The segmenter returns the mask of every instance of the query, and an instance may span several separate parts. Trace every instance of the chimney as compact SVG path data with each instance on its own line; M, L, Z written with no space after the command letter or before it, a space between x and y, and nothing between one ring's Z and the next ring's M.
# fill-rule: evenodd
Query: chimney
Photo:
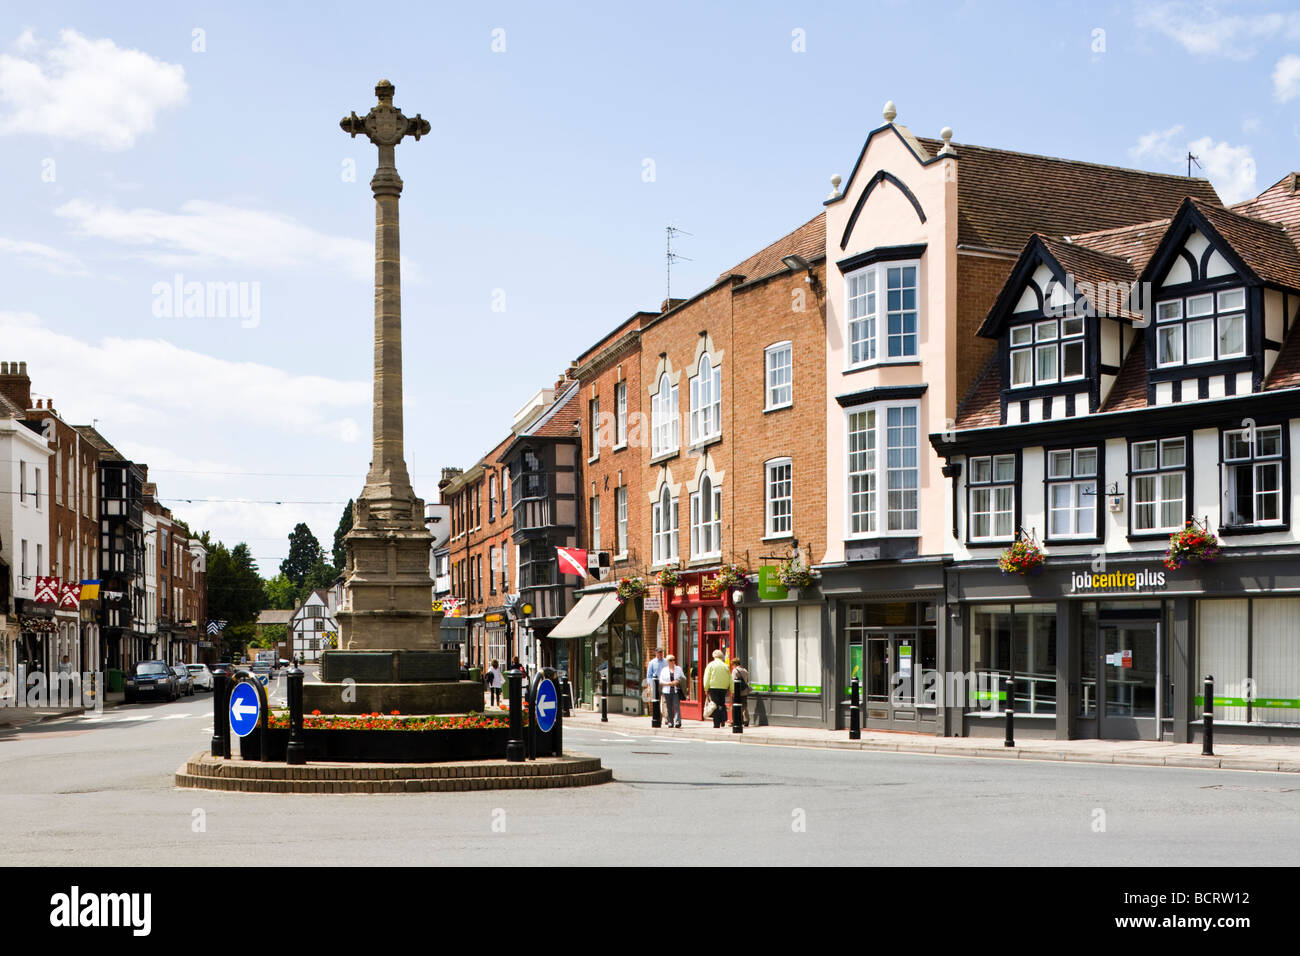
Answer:
M687 301L685 298L670 298L664 300L661 304L661 313L665 313L677 307Z
M0 392L21 409L27 410L32 408L31 385L27 372L25 360L21 362L6 362L0 363Z

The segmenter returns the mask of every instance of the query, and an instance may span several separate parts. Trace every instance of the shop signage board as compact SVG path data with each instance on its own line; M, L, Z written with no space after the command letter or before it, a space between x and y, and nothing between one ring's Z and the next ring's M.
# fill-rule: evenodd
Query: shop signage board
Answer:
M1300 699L1250 698L1219 696L1215 696L1213 700L1215 707L1243 707L1294 709L1300 709ZM1204 698L1201 694L1194 697L1194 704L1199 707L1204 706Z
M902 644L898 647L899 661L899 675L904 678L910 678L912 674L912 647L908 644Z
M1106 654L1107 665L1125 668L1133 668L1133 653L1131 649L1126 649L1111 653Z
M761 600L784 600L788 598L788 589L779 581L778 570L775 566L762 566L759 570L759 576L758 595Z

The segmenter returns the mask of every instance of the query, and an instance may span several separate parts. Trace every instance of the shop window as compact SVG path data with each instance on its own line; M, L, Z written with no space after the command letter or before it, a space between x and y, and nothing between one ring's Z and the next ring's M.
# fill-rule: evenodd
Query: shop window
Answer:
M1056 607L1049 604L977 606L971 609L968 668L976 675L974 687L968 688L968 711L990 714L1001 713L1000 696L1005 678L1012 677L1016 680L1016 712L1024 714L1050 715L1056 713Z
M970 458L968 483L969 537L972 542L1010 540L1015 534L1015 493L1017 485L1017 458L1014 454Z
M1199 600L1197 610L1197 673L1215 675L1215 718L1217 722L1299 725L1300 721L1300 656L1294 636L1300 632L1300 599L1290 598L1263 599ZM1195 715L1198 719L1203 709L1202 688L1199 681L1195 690Z
M1153 441L1135 442L1130 445L1130 487L1132 506L1132 532L1137 533L1154 533L1178 531L1185 527L1187 510L1186 497L1186 438L1172 438Z
M1094 448L1052 450L1047 452L1048 539L1077 538L1096 537L1098 500L1097 491L1098 449Z
M822 676L820 607L816 605L794 605L759 609L751 612L749 669L754 690L762 692L820 694Z
M1223 432L1223 525L1230 527L1245 527L1283 524L1283 439L1281 426L1272 426Z

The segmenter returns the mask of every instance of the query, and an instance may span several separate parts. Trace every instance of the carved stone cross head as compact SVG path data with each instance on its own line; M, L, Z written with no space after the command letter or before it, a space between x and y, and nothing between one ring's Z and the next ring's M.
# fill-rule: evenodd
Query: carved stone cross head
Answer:
M431 125L418 114L413 118L408 118L393 106L394 86L386 79L381 79L375 88L375 94L380 102L363 117L359 117L354 111L340 121L341 128L352 136L362 134L383 151L390 150L408 134L418 141L421 136L430 132Z

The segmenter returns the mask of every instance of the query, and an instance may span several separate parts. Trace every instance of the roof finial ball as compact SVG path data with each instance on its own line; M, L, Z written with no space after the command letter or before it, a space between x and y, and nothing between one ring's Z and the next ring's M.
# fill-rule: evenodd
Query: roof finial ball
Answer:
M890 100L884 104L882 115L884 119L887 123L892 123L896 117L897 113L894 101Z
M953 135L953 131L951 127L946 126L940 130L940 137L944 144L938 153L941 155L955 154L951 144L951 139Z
M840 174L835 174L830 177L830 181L833 189L827 199L830 200L841 198L840 186L842 181Z

